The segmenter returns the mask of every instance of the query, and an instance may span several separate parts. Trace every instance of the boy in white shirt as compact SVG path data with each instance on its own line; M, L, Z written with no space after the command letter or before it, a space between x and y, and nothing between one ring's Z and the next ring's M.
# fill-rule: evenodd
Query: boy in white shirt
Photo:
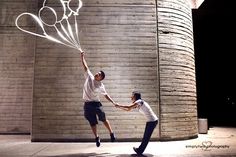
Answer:
M89 69L86 61L84 56L84 52L82 50L81 55L81 59L83 67L85 72L84 77L85 75L85 81L83 89L83 98L85 102L84 105L84 115L85 117L89 122L94 135L95 135L96 146L99 147L100 145L100 139L97 132L97 126L96 126L98 123L97 116L100 121L102 121L105 126L109 131L111 140L113 143L116 139L112 129L109 122L106 118L105 112L103 110L102 105L99 98L99 94L100 94L104 95L106 99L115 105L116 104L108 94L105 89L105 85L101 82L105 77L105 73L102 71L100 71L94 75L93 75Z
M141 155L145 150L148 144L152 134L154 130L158 123L158 118L151 108L148 103L141 99L141 93L134 91L132 94L131 98L132 102L130 105L124 105L116 104L116 107L120 108L126 111L129 111L133 109L138 109L139 112L145 116L147 120L145 129L141 144L140 145L138 148L133 147L134 151L139 155Z

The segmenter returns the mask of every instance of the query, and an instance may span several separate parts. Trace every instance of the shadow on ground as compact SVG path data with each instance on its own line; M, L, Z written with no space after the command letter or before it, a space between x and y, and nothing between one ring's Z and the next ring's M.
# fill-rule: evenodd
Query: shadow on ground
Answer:
M61 155L45 156L36 156L39 157L154 157L154 155L150 154L136 155L138 154L115 154L103 153L99 154L95 153L80 153L78 154L65 154Z

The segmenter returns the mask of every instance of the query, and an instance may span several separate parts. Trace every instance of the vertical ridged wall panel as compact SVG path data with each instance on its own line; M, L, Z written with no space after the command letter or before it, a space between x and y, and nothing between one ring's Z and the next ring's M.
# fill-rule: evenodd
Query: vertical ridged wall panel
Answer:
M158 20L158 40L159 54L160 98L160 131L162 140L182 139L196 137L198 133L197 126L197 115L196 92L195 65L193 41L192 16L192 12L187 0L157 0Z
M35 37L24 33L19 30L15 25L15 20L18 15L23 12L29 11L34 13L36 9L37 5L37 1L32 0L27 2L22 0L15 1L11 0L1 0L0 3L0 70L0 133L30 133L31 129L31 110L32 102L33 80L34 49L35 47ZM35 30L35 26L33 26L32 22L26 19L21 21L20 26L25 29L31 30Z
M79 30L79 36L81 41L81 45L86 54L86 59L91 71L95 74L98 70L102 70L107 74L104 83L107 91L114 100L120 103L131 103L130 97L132 90L136 89L141 91L144 99L148 101L157 114L158 110L157 52L156 11L156 5L154 0L140 1L142 0L124 0L120 1L110 0L85 0L78 16ZM83 116L83 108L82 91L84 80L83 76L84 72L81 66L80 52L44 39L37 39L35 66L34 98L33 107L33 126L32 141L57 140L94 140L94 136L88 123ZM101 95L101 98L105 111L113 129L119 139L138 139L142 138L146 119L136 111L126 112L116 108ZM108 131L100 121L98 127L98 133L103 140L110 138ZM56 1L49 1L48 5L60 10ZM158 126L153 135L153 138L158 138Z

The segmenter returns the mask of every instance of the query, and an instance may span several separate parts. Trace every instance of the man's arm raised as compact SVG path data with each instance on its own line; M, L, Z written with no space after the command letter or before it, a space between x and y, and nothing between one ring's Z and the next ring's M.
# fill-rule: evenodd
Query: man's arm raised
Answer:
M86 73L87 69L88 71L88 66L86 61L85 58L85 52L83 51L81 51L81 58L82 64Z

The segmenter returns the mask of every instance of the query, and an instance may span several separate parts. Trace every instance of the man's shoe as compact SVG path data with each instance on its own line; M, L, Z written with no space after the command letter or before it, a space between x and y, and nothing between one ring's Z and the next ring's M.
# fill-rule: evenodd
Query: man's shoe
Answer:
M138 148L133 147L133 150L138 154L136 155L140 155L143 154L139 152Z
M95 141L96 139L96 146L99 147L100 145L100 138L98 137L96 137Z
M110 136L111 142L115 142L116 139L114 133L111 133Z

